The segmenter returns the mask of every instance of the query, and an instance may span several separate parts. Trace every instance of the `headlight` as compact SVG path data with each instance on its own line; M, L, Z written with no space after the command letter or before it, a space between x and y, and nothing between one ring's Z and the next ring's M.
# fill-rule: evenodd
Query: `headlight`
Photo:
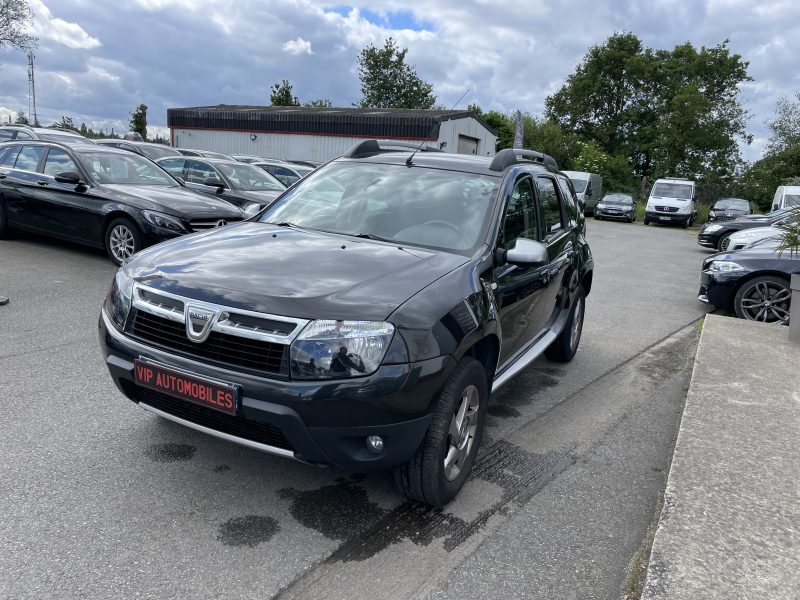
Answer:
M723 229L722 225L713 224L711 225L707 225L704 230L705 233L713 233L715 232Z
M646 211L653 211L655 210L654 205L649 202L646 205Z
M686 204L686 205L679 208L678 213L679 214L688 214L691 212L691 208L692 208L690 204Z
M342 378L369 375L377 370L385 355L394 334L394 325L384 322L317 320L308 324L291 346L291 374L294 379L319 379Z
M739 264L731 261L714 261L709 265L709 270L715 272L732 272L741 271L745 269Z
M120 268L117 272L104 304L104 309L106 313L118 329L122 330L130 310L133 285L133 280L129 277Z
M179 220L171 216L156 212L147 210L143 210L142 213L143 217L150 223L158 227L184 233L185 229Z
M596 206L597 208L604 209L606 208L606 204L602 202L599 202Z

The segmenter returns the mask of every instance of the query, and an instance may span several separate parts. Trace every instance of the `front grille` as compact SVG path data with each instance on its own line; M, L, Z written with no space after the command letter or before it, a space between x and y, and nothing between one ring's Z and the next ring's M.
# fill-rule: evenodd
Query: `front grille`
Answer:
M663 206L655 206L656 211L661 212L678 212L680 207Z
M220 226L219 221L225 221L228 225L242 220L239 218L224 218L220 217L215 219L199 219L190 221L190 226L192 231L202 231Z
M226 365L243 368L257 372L288 376L288 346L281 344L235 336L213 331L203 343L196 343L189 340L183 323L160 317L134 308L128 331L131 336L141 341L191 357L198 357Z
M227 434L252 441L292 451L295 449L277 426L247 419L240 415L236 416L230 415L172 397L159 392L137 386L136 391L139 401L164 412L190 422Z
M715 220L720 221L729 221L737 219L740 216L736 215L731 216L723 215L719 215L715 217Z

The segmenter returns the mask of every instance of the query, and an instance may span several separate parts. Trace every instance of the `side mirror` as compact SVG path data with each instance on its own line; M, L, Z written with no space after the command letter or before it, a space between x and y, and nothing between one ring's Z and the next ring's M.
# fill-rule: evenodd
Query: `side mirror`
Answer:
M226 188L224 185L219 179L213 177L209 177L203 180L203 185L211 187L216 187L220 191Z
M81 178L79 173L72 171L67 171L63 172L60 172L55 175L55 182L76 186L81 184Z
M584 195L587 197L591 197L593 194L592 190L591 188L587 188Z
M515 242L514 247L506 252L506 261L512 264L528 266L539 266L547 263L547 250L545 246L539 242L522 238L518 238Z

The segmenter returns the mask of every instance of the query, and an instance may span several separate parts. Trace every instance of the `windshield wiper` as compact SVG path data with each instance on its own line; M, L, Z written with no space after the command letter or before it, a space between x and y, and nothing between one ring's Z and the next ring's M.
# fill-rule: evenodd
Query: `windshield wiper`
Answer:
M371 234L367 233L361 233L357 234L353 234L353 237L373 240L387 242L392 243L396 243L396 241Z

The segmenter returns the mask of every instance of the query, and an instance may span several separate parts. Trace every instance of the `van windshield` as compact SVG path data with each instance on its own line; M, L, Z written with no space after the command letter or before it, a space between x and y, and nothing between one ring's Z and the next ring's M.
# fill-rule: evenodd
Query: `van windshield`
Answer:
M692 198L692 185L683 183L670 183L661 182L656 183L651 193L651 196L681 199L687 200Z
M575 189L576 193L582 193L584 192L588 182L588 180L582 179L571 179L571 180Z

